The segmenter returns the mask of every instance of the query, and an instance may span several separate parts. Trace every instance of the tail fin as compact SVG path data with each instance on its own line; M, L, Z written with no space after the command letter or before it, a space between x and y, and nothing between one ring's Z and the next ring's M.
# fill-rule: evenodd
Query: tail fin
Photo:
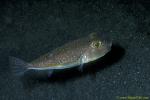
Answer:
M10 56L9 58L9 62L11 69L12 67L12 72L16 75L22 75L27 71L28 71L29 66L30 68L29 64L22 60L15 57Z

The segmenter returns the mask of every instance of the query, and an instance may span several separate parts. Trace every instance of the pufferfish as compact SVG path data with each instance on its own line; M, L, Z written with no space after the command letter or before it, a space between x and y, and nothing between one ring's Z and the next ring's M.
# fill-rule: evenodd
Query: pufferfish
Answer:
M14 57L10 57L10 65L13 66L13 70L17 75L21 75L30 70L43 71L48 71L48 74L50 77L55 70L61 70L76 67L81 71L83 70L83 64L91 62L98 59L102 57L111 50L112 42L99 37L97 33L92 33L87 36L70 42L63 45L51 51L28 63L20 59Z

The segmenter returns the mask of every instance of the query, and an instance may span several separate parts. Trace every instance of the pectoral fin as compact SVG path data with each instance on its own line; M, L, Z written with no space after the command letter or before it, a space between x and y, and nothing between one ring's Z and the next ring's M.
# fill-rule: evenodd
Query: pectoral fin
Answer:
M83 72L84 62L84 56L82 55L79 60L80 62L80 64L78 68L79 71Z

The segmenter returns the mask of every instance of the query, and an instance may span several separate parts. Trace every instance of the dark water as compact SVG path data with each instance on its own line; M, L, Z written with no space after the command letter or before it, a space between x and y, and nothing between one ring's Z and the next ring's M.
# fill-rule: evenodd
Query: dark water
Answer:
M76 0L72 1L66 0L54 0L50 1L46 0L4 0L0 2L0 100L81 100L114 100L128 97L129 96L133 97L138 96L142 98L147 98L146 100L150 99L150 6L150 1L134 0L124 0L126 1L118 0L98 0L92 1L88 0L86 1ZM11 67L9 67L8 56L14 56L25 60L26 61L30 61L41 55L50 51L63 44L75 39L86 36L92 32L98 32L99 34L113 39L113 46L111 52L101 59L90 64L86 65L86 69L82 72L80 72L75 69L69 70L55 75L51 78L49 78L45 75L31 75L18 78L11 73Z

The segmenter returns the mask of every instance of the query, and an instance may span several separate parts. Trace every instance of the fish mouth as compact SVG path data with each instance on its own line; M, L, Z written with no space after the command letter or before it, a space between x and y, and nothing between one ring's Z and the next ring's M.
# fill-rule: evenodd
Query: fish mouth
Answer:
M110 51L112 46L112 40L108 39L110 40L105 40L104 42L106 50L106 53Z
M107 44L108 52L110 51L112 46L112 42L110 42Z

